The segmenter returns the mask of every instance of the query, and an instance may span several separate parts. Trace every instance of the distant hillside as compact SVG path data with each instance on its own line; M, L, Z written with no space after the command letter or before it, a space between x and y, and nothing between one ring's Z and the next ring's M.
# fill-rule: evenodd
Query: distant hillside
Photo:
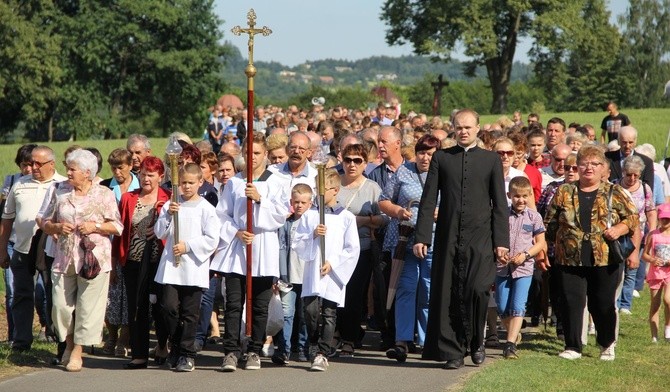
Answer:
M324 87L353 86L368 88L376 85L382 81L387 81L399 85L411 85L420 82L427 75L436 78L441 73L446 80L468 80L463 71L465 65L457 60L448 63L431 61L428 57L410 55L399 57L376 56L354 61L329 59L311 61L292 67L285 66L277 62L256 61L255 65L258 71L255 81L255 87L260 101L280 103L308 90L311 85L319 85ZM245 90L247 81L244 72L247 62L236 47L227 42L228 55L225 59L222 77L234 90ZM512 81L519 80L526 81L533 75L531 66L521 63L515 63L512 74ZM480 67L476 72L476 78L486 79L485 69Z

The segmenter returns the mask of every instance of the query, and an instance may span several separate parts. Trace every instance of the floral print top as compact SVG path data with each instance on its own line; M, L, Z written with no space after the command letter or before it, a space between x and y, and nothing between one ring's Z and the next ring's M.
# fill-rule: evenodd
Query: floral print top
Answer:
M76 226L85 222L94 222L99 223L112 222L116 228L119 235L123 229L117 203L113 191L108 188L97 184L93 184L86 195L80 196L75 195L74 188L68 183L61 183L54 193L50 204L42 219L57 223L70 222ZM56 252L52 268L53 273L65 273L70 263L74 263L77 274L82 267L84 252L79 246L82 236L76 229L71 235L58 235ZM100 264L101 272L109 272L111 268L111 245L110 236L93 233L88 236L96 244L93 253Z
M581 244L583 240L591 242L595 261L594 266L604 266L609 264L609 248L602 233L607 229L607 197L610 187L614 187L611 204L612 210L612 227L622 221L629 229L631 234L639 223L638 211L630 197L621 186L608 183L601 183L598 189L591 215L591 233L582 232L579 222L580 211L579 213L578 183L562 184L558 189L547 211L544 222L548 229L554 221L558 223L555 247L557 264L569 266L581 266Z

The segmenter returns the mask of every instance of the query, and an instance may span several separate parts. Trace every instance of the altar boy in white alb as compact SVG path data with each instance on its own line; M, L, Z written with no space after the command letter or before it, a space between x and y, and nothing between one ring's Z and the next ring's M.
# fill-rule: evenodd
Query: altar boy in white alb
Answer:
M304 315L309 338L312 363L310 371L326 371L328 366L327 355L331 349L331 343L335 329L337 307L344 307L346 286L356 266L360 251L360 246L355 216L336 201L341 183L337 171L329 168L325 173L325 225L319 224L319 213L315 210L307 211L298 222L294 239L291 245L301 259L305 260L304 267L302 293L304 305ZM321 236L325 236L325 261L321 264ZM322 317L322 327L319 331L319 317Z
M245 370L257 370L261 368L260 356L265 336L268 304L271 297L274 280L279 277L279 242L277 230L283 226L289 213L288 208L288 191L275 180L272 173L269 178L259 179L250 184L240 177L232 177L223 189L217 207L217 215L222 223L218 251L211 264L211 269L224 273L226 285L226 309L224 317L225 328L223 339L224 357L221 370L225 372L237 371L238 361L242 357L240 341L240 326L243 315L242 310L245 299L247 266L246 259L246 246L251 243L252 249L252 315L251 338L247 347L247 354L244 366ZM253 233L246 231L247 213L247 197L253 200L252 220L253 226ZM255 149L263 144L254 144Z
M203 181L200 167L193 163L188 163L180 171L179 176L180 190L179 203L165 203L154 227L155 235L166 242L154 281L163 284L163 294L161 306L162 314L170 335L171 351L168 360L170 367L179 371L186 372L194 370L195 348L195 338L202 294L209 286L209 261L218 244L221 225L216 216L215 208L197 193ZM176 213L178 217L179 242L174 244L174 218Z

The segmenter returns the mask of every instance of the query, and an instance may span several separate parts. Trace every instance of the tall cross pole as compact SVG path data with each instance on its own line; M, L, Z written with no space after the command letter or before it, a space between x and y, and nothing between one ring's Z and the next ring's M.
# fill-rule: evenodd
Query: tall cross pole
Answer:
M266 25L259 29L255 28L256 22L256 14L254 10L250 9L247 15L248 27L244 28L237 26L233 27L231 31L234 35L248 34L248 64L245 69L245 73L247 77L247 132L245 141L247 146L246 155L246 163L247 185L252 184L253 180L253 170L252 163L253 151L254 97L254 77L257 71L253 63L254 37L257 33L266 36L270 35L272 32ZM251 337L252 328L252 244L246 244L246 251L246 335ZM253 202L251 198L247 198L247 231L253 234Z
M438 116L441 114L441 98L442 88L449 85L449 81L443 81L443 74L439 74L437 82L431 82L431 86L432 86L434 90L433 109L433 115Z

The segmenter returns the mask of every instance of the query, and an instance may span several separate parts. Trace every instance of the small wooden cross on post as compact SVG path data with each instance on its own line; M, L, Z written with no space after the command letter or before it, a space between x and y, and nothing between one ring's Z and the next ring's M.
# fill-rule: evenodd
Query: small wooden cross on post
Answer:
M437 82L431 82L431 86L432 86L434 90L433 109L433 115L438 116L441 114L441 98L442 88L449 85L449 81L443 81L443 74L439 74Z
M247 132L245 140L247 144L246 167L247 184L253 184L253 168L251 164L253 160L253 143L254 135L253 131L254 117L254 77L256 73L256 69L253 63L254 35L259 34L264 36L268 36L273 32L266 25L259 29L255 28L256 22L256 15L254 10L251 8L247 15L248 24L248 28L242 28L239 26L232 27L231 31L234 35L239 36L244 33L249 35L248 46L248 64L245 69L245 73L248 81L247 86ZM252 326L252 244L247 244L246 250L246 335L251 337ZM251 198L247 198L247 214L246 231L253 234L253 202Z

